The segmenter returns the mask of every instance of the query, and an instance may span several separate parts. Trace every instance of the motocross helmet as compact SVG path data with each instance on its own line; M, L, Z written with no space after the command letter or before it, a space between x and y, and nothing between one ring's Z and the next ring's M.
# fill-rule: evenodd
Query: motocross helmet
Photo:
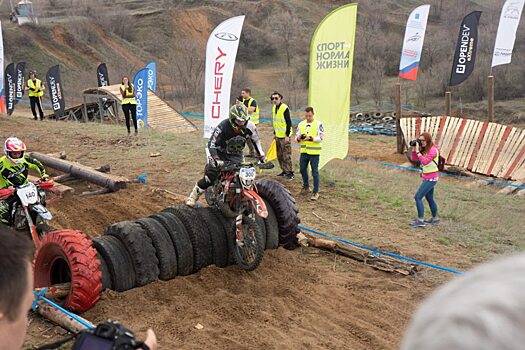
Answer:
M19 139L15 137L10 137L8 138L7 138L4 144L4 153L9 160L15 164L19 164L23 161L24 153L27 149L24 143ZM21 152L19 157L15 157L13 156L13 152Z
M245 105L243 104L235 104L230 108L229 119L231 125L234 129L245 128L248 121L249 120L248 111ZM237 124L237 122L241 122L243 124L241 125Z

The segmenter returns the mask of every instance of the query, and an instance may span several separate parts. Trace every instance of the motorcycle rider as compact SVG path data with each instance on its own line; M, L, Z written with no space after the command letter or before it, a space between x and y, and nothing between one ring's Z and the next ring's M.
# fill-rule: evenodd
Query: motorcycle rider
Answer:
M216 181L219 176L221 167L225 161L240 163L244 162L243 150L246 144L248 138L252 140L259 160L264 163L266 159L255 124L249 120L248 111L244 104L235 104L230 109L229 118L221 122L214 130L208 142L208 163L205 168L205 172L204 177L197 182L186 201L187 206L194 207L200 196L204 191Z
M38 172L42 180L46 180L48 176L42 164L37 160L28 156L25 156L26 146L21 140L15 137L8 137L4 143L4 156L0 158L0 188L17 187L28 183L28 173L29 169L33 169ZM7 224L11 224L12 214L12 207L16 200L16 194L4 200L0 200L0 222Z

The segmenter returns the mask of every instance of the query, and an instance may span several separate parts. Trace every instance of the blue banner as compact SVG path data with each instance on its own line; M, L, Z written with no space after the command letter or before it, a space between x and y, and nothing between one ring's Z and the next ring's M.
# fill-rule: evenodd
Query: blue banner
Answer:
M136 109L136 113L137 121L139 128L147 127L147 92L148 90L147 86L148 76L148 68L144 68L137 72L134 78L133 83L135 90L137 104Z
M146 69L148 70L148 80L147 78L148 87L151 91L156 92L157 71L157 69L156 62L152 61L146 65Z

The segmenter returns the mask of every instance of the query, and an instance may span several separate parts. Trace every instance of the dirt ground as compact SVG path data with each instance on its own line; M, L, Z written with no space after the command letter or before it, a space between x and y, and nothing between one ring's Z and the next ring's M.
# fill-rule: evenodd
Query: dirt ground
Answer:
M267 253L260 267L252 273L245 273L234 267L223 269L209 267L194 275L156 283L122 293L106 291L98 305L83 316L95 323L108 319L118 320L136 332L140 339L148 327L154 328L162 349L350 349L395 349L399 347L404 329L418 303L438 284L449 279L452 275L426 270L417 276L407 277L375 270L360 263L310 248L303 248L292 251L281 249ZM69 158L93 166L111 163L112 172L132 179L144 172L148 173L149 186L134 184L117 193L80 198L76 195L65 199L49 208L55 216L52 224L56 227L79 229L91 236L101 235L104 227L118 221L144 217L182 199L202 172L202 162L194 154L204 144L199 133L179 135L143 134L137 139L125 139L123 130L107 126L49 122L35 123L24 118L12 119L1 118L1 138L14 133L25 141L32 150L49 153L65 150ZM355 202L341 202L341 197L334 196L336 189L323 187L321 201L315 204L297 196L302 223L308 227L335 234L350 230L361 240L386 250L453 267L468 267L473 263L465 257L466 248L459 245L445 247L431 237L438 229L426 234L408 232L404 223L399 225L373 211L354 210ZM382 136L351 136L350 156L400 164L406 159L394 153L393 138ZM30 347L55 340L66 332L33 315L26 344ZM297 180L285 184L294 194L299 191L301 183ZM84 183L72 183L78 193L88 189ZM163 156L156 158L148 157L153 150L160 150ZM342 162L336 162L330 171L344 169ZM168 189L174 196L155 189ZM199 330L195 328L198 323L205 327Z

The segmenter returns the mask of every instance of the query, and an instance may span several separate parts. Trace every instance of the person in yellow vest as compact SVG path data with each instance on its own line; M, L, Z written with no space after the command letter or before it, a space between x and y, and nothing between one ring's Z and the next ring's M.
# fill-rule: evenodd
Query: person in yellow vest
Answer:
M319 172L318 170L320 154L322 149L322 143L324 136L324 129L322 123L319 121L314 119L314 111L313 107L306 107L305 111L304 120L299 123L296 131L295 138L296 142L300 143L301 148L300 161L300 169L303 181L303 186L300 194L307 194L310 192L309 185L308 164L311 166L314 185L312 195L310 199L314 201L318 200L319 196Z
M251 95L251 89L245 88L241 91L242 103L247 107L250 120L255 124L253 125L258 126L259 122L259 108L257 102ZM251 139L247 139L247 144L249 149L249 153L248 157L252 158L256 157L255 149Z
M130 119L132 119L136 137L138 135L138 131L136 115L136 103L135 89L134 85L130 82L128 77L124 76L122 79L122 83L120 87L120 91L122 98L122 108L125 116L125 120L127 129L128 137L131 135L130 126Z
M40 80L36 78L36 73L30 70L29 75L29 80L27 81L27 85L24 89L29 90L28 96L29 95L31 109L34 119L34 120L38 120L36 110L37 106L38 108L39 115L41 122L44 118L42 103L42 97L44 94L45 87L45 83Z
M290 180L294 179L294 173L292 168L291 153L291 144L290 137L292 134L292 123L288 106L282 102L283 97L279 92L275 92L270 96L273 104L272 111L272 116L274 132L276 143L277 155L278 161L282 171L278 176L283 176L287 179Z

